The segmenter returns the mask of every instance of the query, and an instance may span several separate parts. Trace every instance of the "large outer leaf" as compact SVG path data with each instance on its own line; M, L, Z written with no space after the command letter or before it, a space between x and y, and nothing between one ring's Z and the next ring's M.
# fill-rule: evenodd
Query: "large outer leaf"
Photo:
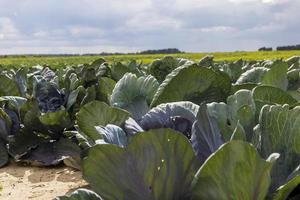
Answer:
M207 55L203 57L199 60L199 65L202 67L209 67L213 65L213 61L214 57L213 55Z
M20 95L24 97L26 96L27 88L28 87L27 84L28 84L27 82L27 78L28 70L30 69L23 67L25 68L21 68L17 70L14 78L18 88ZM9 95L11 95L10 93Z
M193 148L196 154L196 155L202 164L203 162L223 144L222 137L220 131L220 130L215 119L209 116L207 112L207 108L205 104L202 104L197 115L197 121L194 122L192 129L192 135L191 140Z
M102 197L107 200L156 200L160 199L167 200L181 200L189 196L191 182L199 166L198 162L188 141L184 136L170 129L159 129L150 131L133 136L131 141L126 149L121 148L114 145L107 144L103 145L97 145L91 148L87 156L83 162L83 173L85 178L90 184L93 189Z
M72 124L69 114L63 109L62 109L55 112L51 112L43 113L39 117L40 122L44 125L51 127L58 127L59 129L70 128L70 127Z
M136 134L140 132L144 132L144 131L141 127L133 118L130 118L126 120L124 125L124 129L128 136L131 136Z
M7 108L4 109L4 110L9 117L11 122L12 122L10 129L10 135L14 135L18 133L19 133L21 127L20 125L20 121L18 116L17 113ZM8 122L7 122L8 124L10 123Z
M237 61L222 65L221 68L222 66L222 71L223 71L227 74L228 74L232 82L237 82L235 81L239 78L243 71L242 66L243 68L243 61L241 60L237 60Z
M81 79L83 82L84 87L90 87L90 86L95 84L97 83L96 68L97 68L96 66L92 66L87 64L84 64L83 68L82 68L80 73L81 77Z
M287 104L292 105L298 102L297 101L296 99L295 99L290 95L286 92L278 88L270 86L258 86L253 89L253 98L257 101L261 102L265 104Z
M238 120L242 126L243 126L247 133L247 139L251 141L252 134L252 130L255 124L255 115L256 107L251 91L247 90L241 90L232 95L227 98L227 103L231 110L231 114L234 119L233 124L236 126Z
M193 122L196 120L196 116L199 108L199 106L191 102L176 102L170 103L162 104L150 110L147 114L143 116L139 122L140 126L145 130L155 129L162 128L171 128L188 135L190 134Z
M0 139L0 167L2 167L8 163L9 158L6 146Z
M266 74L269 69L264 67L255 67L249 70L248 70L242 74L241 75L237 81L236 84L253 83L257 83L261 82L262 77Z
M20 133L15 136L14 136L13 140L9 142L8 148L9 154L17 160L18 160L30 150L35 148L40 144L47 141L46 140L46 139L42 137L41 137L34 133L25 129L21 129Z
M40 73L40 74L43 78L44 79L47 81L49 81L54 82L54 81L56 77L56 76L55 72L48 67L44 67Z
M105 142L111 144L115 144L121 147L125 147L127 144L127 136L125 132L119 127L115 125L109 124L105 126L97 126L95 127L98 132L102 135L103 140L101 138L100 143L101 143ZM95 142L98 143L98 140Z
M73 105L76 105L76 101L78 100L78 97L80 97L80 94L85 93L85 88L84 90L83 86L79 86L76 90L71 91L66 102L66 106L65 106L67 111L70 110Z
M180 59L175 58L171 56L166 56L161 59L154 60L149 66L147 69L149 73L150 74L152 75L161 83L170 72L176 68L182 65L187 63L191 63L191 61L184 59L178 58Z
M48 166L55 165L59 163L63 160L69 157L72 157L79 161L79 159L81 151L79 147L73 142L69 139L62 138L58 141L50 142L45 142L38 144L36 148L32 149L29 151L23 156L19 159L22 161L28 162L34 165L43 166Z
M63 157L59 155L57 155L54 149L54 146L55 142L44 142L46 143L41 143L34 149L32 149L19 159L21 160L21 161L29 163L32 165L37 166L47 166L56 165L62 161L63 159Z
M209 115L217 119L218 124L221 130L224 140L227 141L231 138L231 135L236 127L238 120L245 130L247 134L247 139L251 141L252 134L252 130L255 124L255 104L252 95L251 91L247 90L240 90L233 95L232 95L227 98L227 104L223 103L213 103L207 104Z
M290 65L295 64L299 64L300 56L293 56L291 57L286 59L285 61Z
M225 100L230 92L231 86L230 79L226 73L216 72L211 69L205 68L194 64L192 65L184 65L176 69L170 73L159 87L155 95L151 104L151 108L162 103L172 102L179 101L190 101L197 104L201 104L203 102L207 102L220 101Z
M232 85L231 92L233 94L238 91L243 89L250 90L251 90L257 86L259 84L253 83L245 83L241 84L238 84Z
M78 77L74 72L75 71L71 69L65 73L64 81L63 85L66 91L65 90L66 95L69 95L71 91L75 90L81 83Z
M133 118L138 119L142 117L149 109L149 106L157 89L159 85L158 81L154 77L150 75L146 77L139 77L139 78L135 75L130 73L126 73L117 83L112 93L111 98L111 105L124 109L128 111L132 114Z
M33 90L33 97L38 100L39 107L42 112L47 112L51 111L52 112L56 111L62 106L64 102L64 98L62 93L58 90L58 86L54 83L47 80L39 77L35 77L34 85Z
M32 99L31 100L27 100L27 101L21 109L21 118L23 119L22 122L26 128L26 130L30 130L31 132L35 131L41 133L49 133L46 126L42 124L39 118L41 116L41 112L40 112L38 103L36 100ZM51 132L53 136L57 136L57 133Z
M0 98L0 103L2 103L7 106L8 106L9 109L13 110L20 115L20 111L22 107L27 101L27 99L22 97L14 96L3 96L1 97Z
M34 102L28 101L26 106L28 107L28 108L24 110L28 110L24 116L24 124L26 128L26 130L28 130L40 133L53 139L57 139L61 136L61 132L66 128L70 128L73 124L73 123L70 118L69 113L65 111L63 107L59 110L53 112L41 113L40 112L37 106L36 102Z
M300 88L298 89L293 91L293 90L288 91L288 95L289 93L292 97L298 101L299 104L300 100Z
M105 126L108 124L114 124L118 126L122 125L129 116L129 113L121 109L108 106L106 103L98 101L92 101L81 108L77 115L77 122L80 129L88 136L95 140L100 139L101 139L101 135L99 134L95 128L95 126L102 125L100 126Z
M287 89L288 83L287 75L288 65L287 63L280 61L275 61L272 65L270 70L263 76L261 83L265 85L268 85L280 88L280 89L285 90Z
M273 200L284 200L288 198L289 196L298 185L299 188L300 180L300 175L296 176L290 180L284 185L277 189L277 190L273 198ZM296 200L296 199L297 198L293 199ZM298 192L297 194L299 194Z
M111 66L111 70L113 79L116 80L120 80L123 76L125 74L130 71L127 67L120 62L116 62L118 63L113 63Z
M75 191L69 196L65 196L57 197L53 200L102 200L101 197L94 192L86 189L79 189Z
M139 76L143 75L141 74L143 73L139 70L138 65L135 61L130 61L132 62L126 63L117 62L112 64L111 67L112 78L117 81L121 79L126 73L133 73Z
M293 87L295 83L297 84L300 77L299 76L300 69L299 68L297 69L292 69L287 72L287 78L289 82L289 88L293 88Z
M291 95L279 88L274 87L270 86L259 86L255 88L254 88L252 92L253 93L253 97L255 101L257 113L259 113L262 107L267 104L282 104L280 105L286 104L293 105L297 103L297 99L296 101Z
M112 79L105 77L101 77L100 81L99 79L99 84L97 88L97 99L99 99L107 103L111 102L110 101L110 97L114 88L116 84L116 82Z
M96 87L97 86L93 85L91 86L86 89L84 97L83 97L81 102L80 105L81 106L82 106L86 104L95 100L96 100Z
M0 87L0 96L20 96L20 94L18 86L16 82L11 78L6 75L0 74L0 78L1 82Z
M3 139L1 140L6 141L8 140L8 136L11 135L11 130L13 123L9 116L4 110L0 108L0 140Z
M280 106L271 106L267 105L262 108L260 115L259 121L261 136L261 154L265 159L271 152L280 152L281 156L274 166L272 173L272 190L281 185L285 183L288 177L294 170L299 165L300 153L300 107L296 107L290 111L288 105Z
M254 147L247 143L240 141L232 141L224 145L207 160L199 170L196 175L193 184L193 194L192 199L196 200L200 199L215 200L264 200L267 193L271 181L270 174L272 163L262 160Z

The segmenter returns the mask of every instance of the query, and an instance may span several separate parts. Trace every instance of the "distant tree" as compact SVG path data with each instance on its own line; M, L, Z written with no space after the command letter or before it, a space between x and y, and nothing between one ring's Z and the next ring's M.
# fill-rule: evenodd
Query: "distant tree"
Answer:
M272 47L262 47L257 50L259 51L272 51L273 50Z
M172 54L181 53L185 53L176 48L168 48L166 49L150 50L142 51L138 54Z
M277 48L278 52L280 49L280 51L295 50L300 50L300 44L296 45L292 45L284 46L278 46Z

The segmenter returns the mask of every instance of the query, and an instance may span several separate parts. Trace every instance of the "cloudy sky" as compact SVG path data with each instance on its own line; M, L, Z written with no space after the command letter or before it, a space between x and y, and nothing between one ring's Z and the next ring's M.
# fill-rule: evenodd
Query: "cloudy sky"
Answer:
M255 50L262 46L270 46L275 47L279 45L294 44L300 43L300 27L299 23L300 15L300 0L294 0L21 0L0 0L0 54L47 53L66 53L125 52L133 52L141 50L174 47L187 52L205 52L247 50Z

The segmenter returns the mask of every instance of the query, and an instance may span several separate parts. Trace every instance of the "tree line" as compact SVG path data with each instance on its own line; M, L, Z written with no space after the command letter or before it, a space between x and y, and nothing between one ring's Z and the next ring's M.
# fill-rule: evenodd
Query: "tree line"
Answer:
M300 50L300 44L296 45L292 45L280 46L276 47L276 50L279 51L283 51L296 50ZM259 51L271 51L274 49L271 47L262 47L257 50Z
M94 53L76 54L31 54L13 55L0 55L0 58L7 57L31 57L29 56L38 57L59 57L78 56L102 56L121 55L132 55L151 54L169 54L186 53L176 48L165 48L167 49L148 50L138 52L128 53L114 52L112 53L108 52Z

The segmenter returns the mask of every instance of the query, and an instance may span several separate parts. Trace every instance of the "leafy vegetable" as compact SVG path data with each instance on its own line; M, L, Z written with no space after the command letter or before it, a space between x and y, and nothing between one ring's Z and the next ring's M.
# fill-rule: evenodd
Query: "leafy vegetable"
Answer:
M233 62L214 60L213 56L205 56L197 63L189 60L167 56L147 64L135 61L116 60L109 62L101 58L90 63L68 66L66 64L11 67L0 66L0 167L6 165L10 159L40 166L50 166L62 163L82 171L92 190L80 189L67 196L58 197L57 199L153 200L240 199L265 199L286 200L299 198L300 178L299 152L300 96L299 56L284 60L271 60L249 61L241 59Z
M55 198L54 200L102 200L102 198L94 192L86 189L79 189L75 191L71 194L71 195L67 197L68 196L63 196Z
M276 162L272 171L272 189L274 190L281 185L285 183L290 175L299 165L299 155L300 151L299 146L300 127L299 129L300 121L300 107L296 107L290 110L288 105L281 106L273 105L267 105L262 108L260 115L259 121L259 125L261 136L261 155L265 158L271 153L275 152L279 152L281 155L278 161Z
M271 180L270 172L271 172L272 163L275 155L271 157L272 159L265 160L261 159L258 153L250 144L240 141L231 141L223 146L204 163L197 173L193 182L193 192L192 199L207 199L216 200L239 199L252 200L250 199L262 200L266 197Z
M148 73L155 77L160 83L163 82L167 75L173 71L175 69L185 64L191 64L192 62L185 59L177 59L173 57L169 56L165 56L164 58L155 60L149 65L148 69Z
M111 104L116 107L119 107L126 110L131 113L134 119L139 119L149 110L149 106L156 91L159 85L156 79L150 75L146 77L141 77L137 78L136 75L128 73L124 75L122 79L119 80L112 92L111 100Z
M206 159L220 147L224 142L223 142L221 134L216 121L208 115L206 105L201 105L199 111L197 115L197 121L194 122L192 130L191 142L194 150L197 156L201 163L204 163Z
M191 136L191 130L193 122L196 120L196 116L199 108L199 106L190 102L176 102L172 103L162 104L152 109L138 121L142 129L146 130L164 128L170 128L178 131L186 135L189 139Z
M169 129L158 129L136 135L132 137L128 146L124 149L111 144L101 145L96 145L90 149L88 155L83 162L83 173L85 178L90 184L93 189L105 199L130 199L134 200L143 199L163 199L167 200L182 199L186 198L190 191L190 185L194 175L199 166L188 140L181 135Z
M117 108L110 107L110 106L103 102L98 101L94 101L87 104L81 108L77 115L77 122L80 129L82 131L88 136L94 139L95 140L103 138L101 136L95 128L95 126L105 126L108 124L122 125L129 116L129 113L121 109Z
M261 81L263 77L269 70L268 68L262 67L256 67L251 69L250 69L243 73L241 75L237 81L236 83L238 84L249 83L257 83L261 82Z
M269 105L278 104L282 105L286 104L293 105L297 103L297 100L295 99L290 95L286 92L278 88L270 86L259 86L255 88L254 88L252 92L254 100L255 100L256 108L258 114L263 106L269 104Z
M256 106L254 101L252 95L251 91L247 90L240 90L233 95L232 95L227 98L227 104L223 103L211 103L207 105L208 109L209 115L216 118L219 126L221 130L222 134L224 140L227 141L231 138L232 134L236 127L239 121L240 124L246 132L247 141L251 141L252 135L252 130L255 125L255 116Z
M230 91L231 86L229 77L227 75L220 72L215 72L211 69L200 67L195 64L190 65L184 65L176 69L169 74L164 81L159 87L155 95L151 104L152 107L163 103L179 101L190 101L197 104L204 102L222 101L227 97Z
M288 67L287 63L281 61L277 61L273 63L270 70L264 75L261 82L265 85L269 85L280 88L280 89L285 90L287 89L288 85L287 73Z

